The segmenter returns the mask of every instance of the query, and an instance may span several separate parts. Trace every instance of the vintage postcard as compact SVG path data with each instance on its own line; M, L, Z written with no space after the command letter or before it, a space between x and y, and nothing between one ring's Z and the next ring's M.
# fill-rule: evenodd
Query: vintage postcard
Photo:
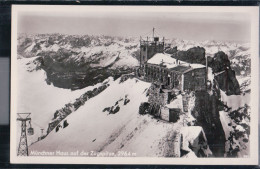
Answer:
M258 164L258 97L259 15L258 7L231 7L151 6L73 6L13 5L12 10L12 45L11 68L11 163L112 164L202 164L213 165L218 164L243 165Z

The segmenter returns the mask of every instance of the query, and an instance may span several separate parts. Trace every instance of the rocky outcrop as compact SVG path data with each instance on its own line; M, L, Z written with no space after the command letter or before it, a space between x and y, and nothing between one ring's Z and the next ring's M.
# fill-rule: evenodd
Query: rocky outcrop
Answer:
M111 76L115 79L121 77L121 75L130 73L134 71L132 68L123 68L123 67L115 69L110 69L110 67L91 67L89 62L81 65L77 65L77 63L72 61L66 61L66 52L62 51L64 52L58 53L60 52L54 53L55 57L51 57L51 55L47 55L44 57L40 57L36 59L35 64L37 64L36 69L41 69L45 70L47 77L46 81L50 84L52 84L56 87L69 89L74 90L81 89L85 87L94 85L103 81ZM56 56L60 55L61 57Z
M75 111L80 107L85 104L85 102L91 98L95 97L96 96L103 91L110 85L108 84L103 84L103 85L90 91L88 91L79 97L75 102L66 104L62 109L57 110L54 114L54 116L52 120L49 124L47 131L47 134L51 132L60 122L70 114Z
M115 104L113 106L104 108L103 111L104 112L108 112L110 114L117 114L115 113L119 112L120 108L120 106L124 106L128 104L130 102L130 98L129 100L128 95L125 95L124 99L122 98L115 102Z
M224 70L224 72L214 77L216 78L213 78L217 81L218 85L221 90L226 92L227 95L239 95L241 93L239 84L237 78L236 80L235 71L234 71L230 69L226 69L228 70Z
M220 51L216 53L215 54L213 58L213 59L208 61L208 65L212 68L213 73L221 72L222 71L226 69L230 69L230 62L227 55L224 52Z
M176 95L174 91L170 91L166 89L162 88L164 87L158 84L154 83L153 83L149 89L147 90L148 102L143 102L139 107L139 114L143 115L144 114L150 114L154 116L155 117L160 117L161 119L161 111L163 107L167 104L169 104L172 100L176 99Z
M208 143L212 151L214 156L219 157L223 157L225 152L225 135L220 119L218 105L219 107L219 96L217 92L213 90L209 92L204 91L200 91L192 92L191 94L193 98L191 99L194 103L188 105L192 105L193 106L188 108L191 110L191 113L196 120L195 125L200 126L202 127L205 133L208 140Z
M240 89L238 81L236 78L235 72L236 71L232 70L230 62L227 55L223 52L221 51L217 53L216 53L212 59L208 60L208 63L209 65L212 69L212 71L215 75L214 79L216 80L218 85L221 90L226 92L227 95L236 95L240 94Z
M160 109L161 109L160 105L156 104L154 104L147 102L142 102L139 107L139 114L142 115L149 114L155 117L160 117Z
M194 47L189 49L186 51L178 51L176 56L175 57L176 59L184 61L190 63L195 63L204 64L204 66L206 62L205 55L205 49L201 47L197 46L199 47Z
M144 102L140 104L139 109L139 114L144 115L149 113L150 105L148 102Z
M129 73L131 74L125 74L120 77L120 82L118 83L122 83L129 79L131 79L135 77L135 74L133 73Z
M148 98L148 102L141 103L141 105L139 107L139 114L150 114L156 117L159 117L160 115L160 108L166 104L164 94L161 89L159 85L153 83L149 89L148 88L147 94Z

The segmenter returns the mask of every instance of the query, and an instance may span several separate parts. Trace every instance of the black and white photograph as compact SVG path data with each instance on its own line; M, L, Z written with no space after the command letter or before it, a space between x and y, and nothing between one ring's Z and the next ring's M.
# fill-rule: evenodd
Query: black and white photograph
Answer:
M14 5L12 9L12 46L11 69L11 163L107 163L120 164L125 163L150 164L256 164L258 160L258 62L258 45L259 14L258 7L224 7L133 6L86 6Z

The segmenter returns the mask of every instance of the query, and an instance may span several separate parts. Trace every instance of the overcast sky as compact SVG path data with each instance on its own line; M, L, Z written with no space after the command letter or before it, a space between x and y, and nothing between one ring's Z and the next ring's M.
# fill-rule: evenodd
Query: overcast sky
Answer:
M169 39L174 38L188 39L201 41L202 40L240 41L250 41L250 16L245 13L188 13L160 12L104 12L97 12L74 13L68 12L36 12L32 13L26 12L19 13L18 18L18 33L51 33L74 34L102 35L121 36L132 36L136 37L143 36L151 36L152 29L154 26L159 35L164 36Z

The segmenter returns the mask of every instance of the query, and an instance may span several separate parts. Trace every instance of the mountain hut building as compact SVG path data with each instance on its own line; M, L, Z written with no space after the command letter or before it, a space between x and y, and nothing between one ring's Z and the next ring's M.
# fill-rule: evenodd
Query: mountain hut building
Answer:
M173 58L171 54L164 53L164 44L165 46L164 37L162 41L159 40L159 37L154 37L152 41L150 40L144 40L140 39L140 65L139 74L147 81L161 84L164 88L171 89L175 89L181 91L189 91L206 90L206 81L207 77L206 66L199 64L192 64Z

